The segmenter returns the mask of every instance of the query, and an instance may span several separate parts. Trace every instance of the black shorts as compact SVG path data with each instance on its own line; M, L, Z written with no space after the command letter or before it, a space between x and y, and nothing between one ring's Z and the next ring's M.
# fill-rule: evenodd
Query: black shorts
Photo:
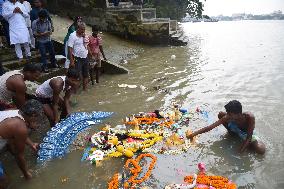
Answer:
M88 78L89 76L89 65L88 60L87 58L83 58L75 57L75 69L79 72L80 76L84 78Z
M43 104L43 105L46 104L52 104L52 99L50 98L45 98L37 97L37 100Z

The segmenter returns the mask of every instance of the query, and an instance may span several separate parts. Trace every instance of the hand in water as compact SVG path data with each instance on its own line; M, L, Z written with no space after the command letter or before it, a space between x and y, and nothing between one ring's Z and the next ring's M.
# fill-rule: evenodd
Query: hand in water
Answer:
M34 152L37 152L39 149L39 143L33 143L31 147Z
M186 131L186 136L187 138L192 140L194 136L193 135L192 131L191 130L187 130L189 131Z
M29 180L32 179L32 174L30 169L29 171L27 171L24 175L25 179Z

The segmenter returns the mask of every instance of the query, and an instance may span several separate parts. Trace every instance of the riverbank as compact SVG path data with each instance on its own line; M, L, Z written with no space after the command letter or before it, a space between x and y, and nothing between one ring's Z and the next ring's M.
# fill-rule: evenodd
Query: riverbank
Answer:
M113 126L121 123L121 119L130 114L142 111L149 112L164 106L168 106L174 100L185 108L192 110L199 106L205 106L216 119L219 111L224 111L225 103L235 98L242 102L244 111L253 112L256 118L256 133L267 146L267 152L265 156L260 156L246 152L239 154L238 149L240 142L229 137L223 127L219 127L199 137L199 144L183 155L158 155L157 164L149 181L145 183L149 189L160 189L170 183L182 183L182 173L192 173L196 171L196 164L202 162L206 163L208 172L218 175L224 175L235 181L240 188L254 188L258 189L277 188L283 188L283 147L284 143L282 122L284 102L283 95L284 70L283 37L284 26L283 22L274 21L244 22L228 22L187 24L183 26L186 34L191 39L187 47L143 47L143 52L138 57L131 60L127 66L131 73L127 75L105 75L100 83L89 89L88 93L82 93L73 97L77 104L73 111L113 111L116 115L105 121ZM101 167L96 167L86 163L80 163L83 151L74 151L63 158L55 160L43 165L36 165L34 156L28 157L35 176L29 183L24 180L13 158L4 161L12 181L11 189L49 189L53 188L68 189L74 188L85 189L105 189L107 183L116 172L121 172L125 159L111 159L104 162ZM207 123L191 123L189 128L197 129L207 125ZM118 84L138 85L135 89L118 87ZM115 38L111 43L117 46L126 42ZM102 125L94 126L94 130L100 130ZM176 60L171 60L171 55L176 55ZM146 87L144 91L140 88L140 84Z
M130 59L137 58L138 54L142 52L143 51L142 47L138 47L137 43L131 41L123 40L122 40L115 36L102 32L104 33L100 33L101 36L103 40L103 46L106 57L109 61L119 64L122 63L122 64L128 62ZM68 28L72 23L72 20L55 15L52 15L52 18L55 30L52 35L52 38L58 41L63 42L66 34L67 34ZM91 35L91 27L87 25L86 29L86 33L87 35ZM113 41L118 41L116 40L120 40L120 44L113 43ZM63 48L62 51L64 50Z

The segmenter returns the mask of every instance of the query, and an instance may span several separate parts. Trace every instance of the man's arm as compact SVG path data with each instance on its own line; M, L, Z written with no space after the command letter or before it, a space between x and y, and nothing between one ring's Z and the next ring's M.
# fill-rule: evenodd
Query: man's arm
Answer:
M23 173L26 179L28 179L32 178L32 176L30 172L28 171L25 158L24 157L25 146L25 142L28 136L28 135L25 122L22 120L19 121L19 124L16 125L17 129L16 127L14 134L15 142L16 153L15 156L17 163L19 167Z
M53 97L52 106L54 118L55 124L59 122L59 112L58 110L59 106L60 96L59 96L61 92L63 89L63 80L62 82L58 81L60 80L54 79L50 81L50 85L53 90Z
M18 108L19 108L25 104L26 98L26 91L27 89L25 84L22 78L22 76L16 75L17 76L13 76L7 80L6 85L8 90L11 91L15 92L15 97L14 97L16 102L15 103L17 107Z
M32 29L34 37L38 37L43 36L41 34L37 32L37 26L36 22L38 21L34 20L32 23Z
M197 131L186 137L191 138L192 138L198 135L209 131L215 128L224 123L224 122L226 118L222 118L220 119L214 123Z
M52 32L54 32L54 27L53 22L48 11L46 10L48 14L48 20L50 21L51 25Z
M101 44L99 47L100 49L101 54L102 53L104 60L106 60L106 58L103 50L103 46Z
M247 138L245 140L242 144L239 151L242 152L247 148L251 141L253 133L255 126L255 117L251 114L250 113L248 120L249 118L248 123Z
M99 48L101 53L103 56L104 60L106 60L105 54L104 53L102 43L102 38L100 37L98 37Z
M28 18L29 16L30 15L26 12L26 8L22 5L19 7L17 7L19 11L17 12L21 14L23 14L21 15L25 18Z
M67 117L71 112L70 99L73 91L70 89L66 91L64 98L64 104L66 109Z
M73 54L74 40L74 36L73 38L72 33L69 37L68 42L68 57L69 55L68 59L70 60L70 67L75 67L75 62Z
M8 3L3 3L2 12L2 16L8 21L14 14L14 10L10 10L8 5L6 4Z
M73 53L73 48L69 46L68 48L69 52L68 54L70 62L70 67L75 67L75 59Z
M37 152L38 150L38 146L39 148L38 143L33 143L31 139L28 137L27 136L26 143L26 144L30 146L33 151Z

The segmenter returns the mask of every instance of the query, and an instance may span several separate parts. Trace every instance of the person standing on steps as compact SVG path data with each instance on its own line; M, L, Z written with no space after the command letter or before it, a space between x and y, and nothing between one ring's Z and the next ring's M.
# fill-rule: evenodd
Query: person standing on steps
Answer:
M70 66L71 68L75 68L78 72L80 75L82 81L83 79L83 90L86 91L89 77L89 72L88 53L88 48L87 50L88 42L88 38L86 38L85 33L85 23L82 22L78 24L78 26L77 30L70 35L68 42L69 52Z
M15 48L16 54L21 63L22 60L23 62L23 56L21 46L22 45L24 46L26 58L30 61L31 57L30 47L29 43L30 41L30 37L28 29L26 23L25 18L29 18L29 14L26 11L25 7L21 3L16 0L7 0L3 5L2 16L7 20L9 24L9 28L10 40L11 45L15 45Z
M53 22L47 9L44 9L42 4L42 0L33 0L33 7L30 13L30 17L32 24L37 18L38 20L38 15L41 10L45 10L47 13L47 17L51 24L52 32L54 31Z
M89 53L90 71L91 77L92 79L93 71L94 70L96 70L96 83L99 83L99 78L101 66L101 59L100 55L101 53L105 61L106 59L103 49L102 43L102 39L98 34L98 29L96 25L92 26L92 34L93 35L89 36L89 42L88 47ZM93 83L91 84L95 85ZM93 80L91 81L93 82Z
M68 40L71 34L76 31L78 24L82 22L82 17L78 16L76 17L75 17L74 21L70 27L69 25L68 31L64 39L64 47L65 47L64 51L66 59L65 64L65 66L64 66L66 70L68 70L70 65L70 62L68 52Z
M31 4L27 1L23 0L20 0L20 4L21 2L24 6L29 16L26 18L25 19L27 27L29 31L30 37L30 43L32 48L35 48L35 41L32 30L31 25L30 15L31 9Z
M53 43L51 39L52 30L50 21L46 18L48 18L48 15L46 11L45 10L41 10L38 15L40 17L32 23L32 27L34 35L36 38L39 50L41 55L41 59L42 67L44 72L48 72L47 67L47 61L46 54L48 50L48 52L50 57L51 65L54 68L58 68L55 57L55 53Z

